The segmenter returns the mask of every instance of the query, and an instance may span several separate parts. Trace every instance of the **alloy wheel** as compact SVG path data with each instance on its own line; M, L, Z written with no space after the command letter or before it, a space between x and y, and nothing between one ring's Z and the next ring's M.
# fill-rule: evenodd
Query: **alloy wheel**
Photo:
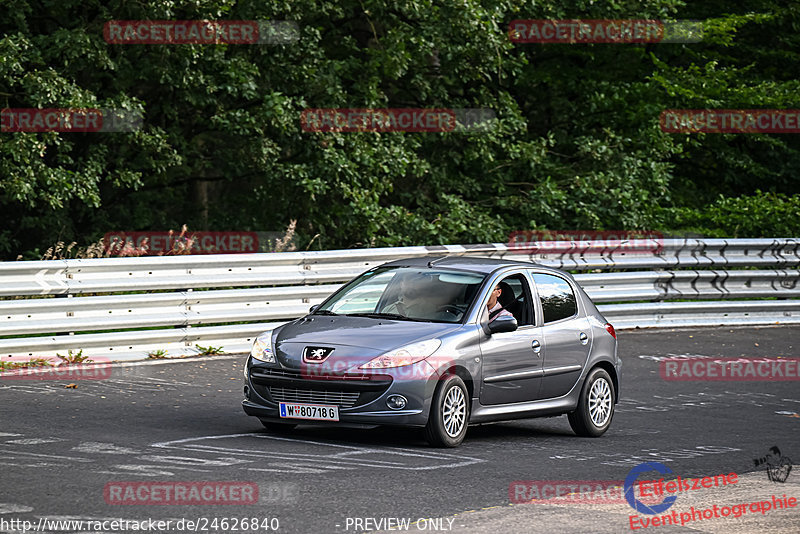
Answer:
M462 431L466 418L466 400L463 392L461 388L457 386L453 386L448 391L445 397L443 405L442 416L445 430L450 437L456 437Z
M589 395L588 402L589 414L594 425L598 427L602 427L606 424L611 413L611 406L612 402L611 393L611 389L607 381L601 377L596 380L592 386Z

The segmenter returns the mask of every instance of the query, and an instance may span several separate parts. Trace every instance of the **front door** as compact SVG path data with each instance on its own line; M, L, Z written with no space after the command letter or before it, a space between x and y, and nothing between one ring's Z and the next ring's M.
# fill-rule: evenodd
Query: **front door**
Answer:
M517 331L487 335L480 343L482 358L482 379L480 395L480 402L484 405L502 404L529 401L538 398L543 373L542 362L543 349L542 328L535 325L530 287L525 276L520 273L505 277L498 285L503 288L503 293L498 300L517 320L519 326ZM488 320L488 312L484 318Z

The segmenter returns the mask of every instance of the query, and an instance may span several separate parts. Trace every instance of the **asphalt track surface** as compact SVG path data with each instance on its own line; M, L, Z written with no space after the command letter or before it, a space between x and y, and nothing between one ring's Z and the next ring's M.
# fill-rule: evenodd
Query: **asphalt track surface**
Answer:
M623 365L621 396L610 430L600 439L576 438L564 417L473 426L459 449L429 449L419 431L383 429L348 429L300 427L291 435L270 434L240 409L243 355L114 367L111 377L104 380L63 381L0 380L0 532L22 532L22 520L37 528L42 520L172 520L170 532L225 532L221 518L260 519L257 529L238 532L276 532L329 533L387 530L389 517L410 521L407 531L492 532L632 532L628 517L635 512L627 503L537 501L510 505L509 488L517 481L623 480L634 466L644 461L661 462L682 478L738 473L738 485L680 494L674 510L768 499L773 495L800 498L800 468L796 464L785 483L770 481L764 468L753 463L776 445L785 458L800 459L800 389L797 382L671 382L659 377L659 358L677 355L728 357L800 357L800 327L750 327L619 332ZM258 502L247 505L110 505L103 494L107 484L126 482L196 482L201 481L252 482L258 486ZM649 532L800 532L800 506L793 508L645 529ZM123 532L86 522L82 529L50 526L49 532ZM174 528L179 519L199 521L195 528Z

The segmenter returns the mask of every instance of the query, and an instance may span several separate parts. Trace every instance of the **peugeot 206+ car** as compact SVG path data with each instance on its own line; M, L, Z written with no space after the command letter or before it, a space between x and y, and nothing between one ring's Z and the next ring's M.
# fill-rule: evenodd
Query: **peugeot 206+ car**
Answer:
M427 440L434 446L457 447L464 439L468 424L566 414L573 430L580 436L600 436L609 428L619 396L620 368L615 331L570 274L531 263L482 258L444 257L398 260L373 268L350 281L303 317L261 334L255 341L246 364L243 407L246 413L259 418L267 429L286 432L298 424L389 425L424 428Z

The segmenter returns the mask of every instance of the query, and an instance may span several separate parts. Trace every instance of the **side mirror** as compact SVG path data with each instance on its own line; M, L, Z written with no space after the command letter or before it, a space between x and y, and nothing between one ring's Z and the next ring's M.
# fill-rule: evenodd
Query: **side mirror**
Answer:
M488 329L490 334L498 333L511 332L517 330L518 326L516 319L512 316L499 316L488 324Z
M319 306L319 304L315 305L314 305L309 308L309 313L313 313Z

